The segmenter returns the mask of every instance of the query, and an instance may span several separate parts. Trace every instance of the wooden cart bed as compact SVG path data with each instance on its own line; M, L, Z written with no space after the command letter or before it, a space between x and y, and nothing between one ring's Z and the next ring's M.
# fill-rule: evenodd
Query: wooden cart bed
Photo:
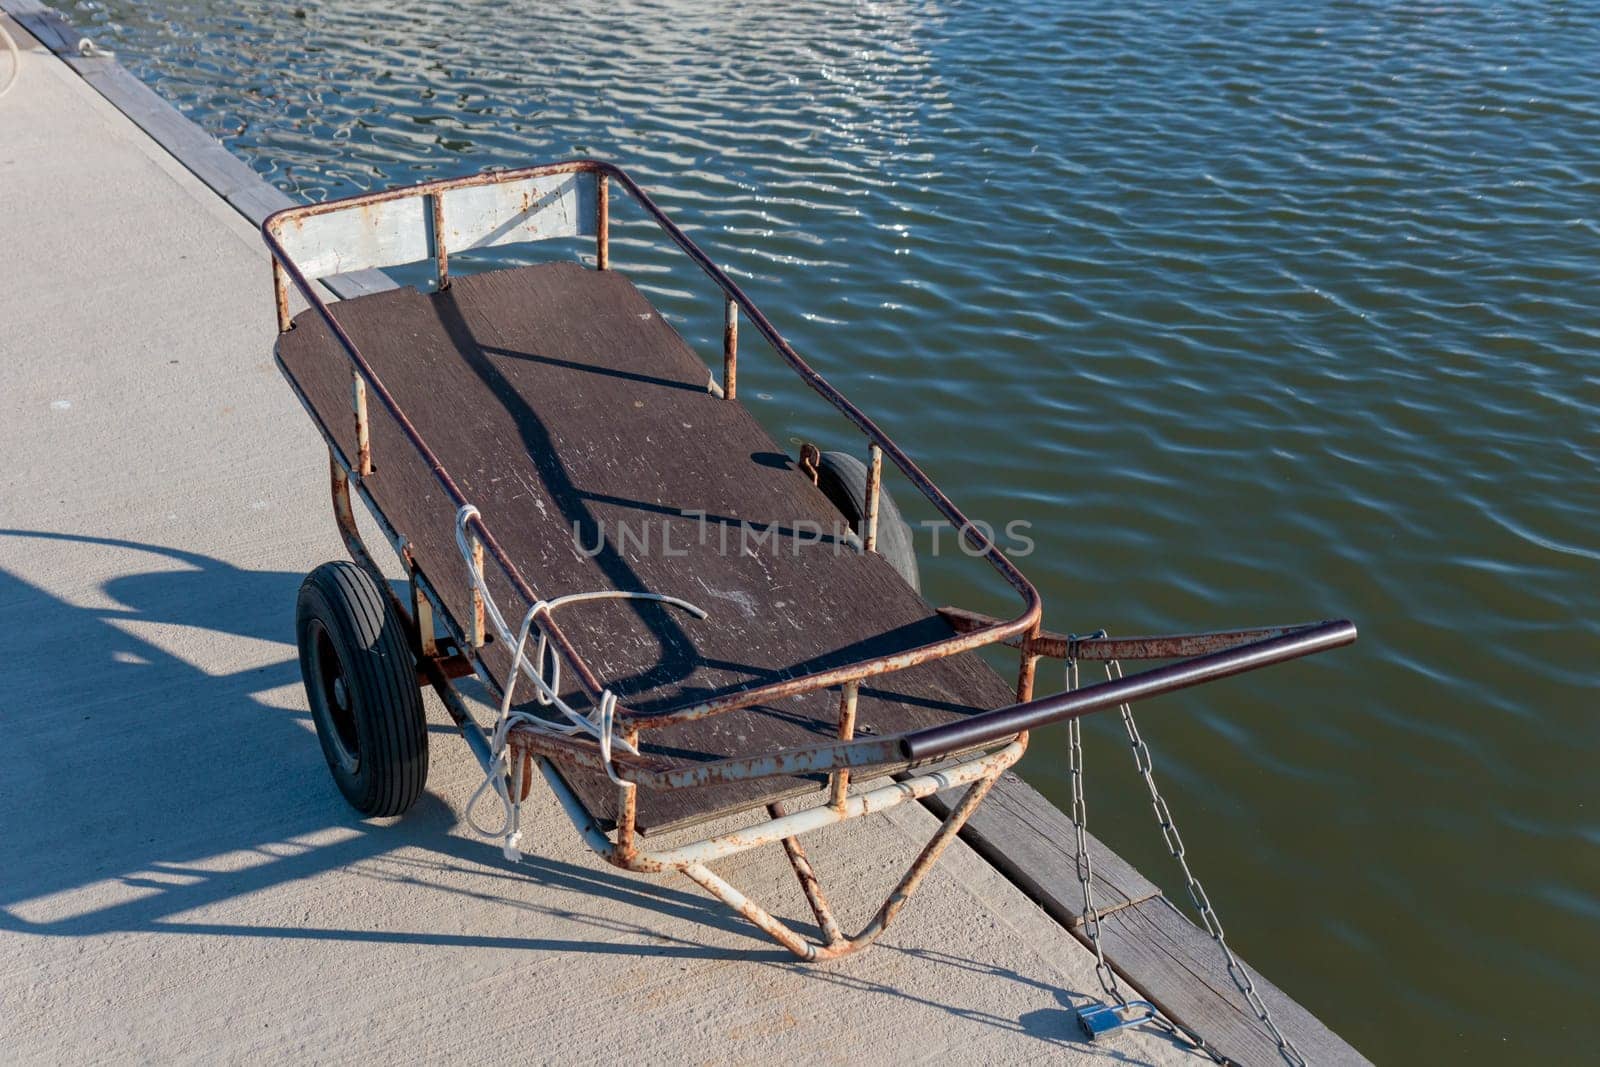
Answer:
M644 601L576 604L561 609L560 624L596 674L635 712L664 712L760 684L926 644L954 632L880 556L833 543L840 514L741 405L711 394L705 365L626 277L560 262L453 278L448 288L428 295L408 287L338 302L334 316L541 596L611 588L680 596L711 613L704 621ZM365 485L456 620L470 615L469 587L454 533L455 509L393 420L374 405L369 424L375 469ZM887 734L937 725L1011 703L1013 689L975 655L965 653L870 679L861 688L856 732ZM696 761L742 756L826 741L838 731L837 688L645 732L643 751ZM287 376L348 457L356 453L350 363L322 320L306 311L279 340L278 357ZM819 788L820 776L734 782L693 790L638 791L638 829L653 833ZM561 773L591 813L609 828L616 818L617 790L603 775L565 765ZM512 619L528 607L492 569L491 591ZM509 665L509 650L489 646L483 662L501 678Z

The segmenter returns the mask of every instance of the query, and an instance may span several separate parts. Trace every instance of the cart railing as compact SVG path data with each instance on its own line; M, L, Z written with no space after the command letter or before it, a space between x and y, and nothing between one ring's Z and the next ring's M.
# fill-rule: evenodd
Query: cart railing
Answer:
M1344 619L1296 626L1165 637L1060 639L1060 644L1039 642L1036 654L1071 659L1169 659L1186 654L1180 651L1201 644L1214 649L1155 669L997 709L940 726L912 732L795 748L776 753L697 763L671 763L646 758L631 762L625 769L630 782L652 789L697 788L731 781L827 773L899 763L920 764L1005 741L1035 729L1347 645L1357 640L1356 626ZM522 743L535 749L542 743L531 733Z
M394 420L456 509L472 504L425 441L325 302L314 281L325 276L431 260L439 287L449 286L449 254L467 249L561 237L594 236L596 269L609 269L609 184L614 181L722 291L725 309L722 394L731 401L737 396L738 319L741 313L801 379L864 434L869 450L864 547L873 549L882 460L885 456L1020 596L1023 608L1015 617L958 630L952 636L899 652L741 690L671 711L640 714L619 707L616 725L625 735L842 685L841 731L847 742L860 680L1000 642L1024 640L1037 633L1042 605L1035 587L883 431L799 355L746 294L618 166L602 161L585 159L449 179L282 210L265 219L261 230L272 253L279 331L290 330L289 286L294 284L353 364L352 404L357 424L357 455L338 459L357 483L373 471L367 428L369 392ZM483 518L475 515L466 521L478 569L490 560L529 606L539 602L539 594L508 556ZM537 623L590 699L600 700L605 688L554 618L542 615ZM1019 668L1018 699L1030 697L1035 656L1023 651ZM476 647L483 643L482 603L476 603L465 637Z

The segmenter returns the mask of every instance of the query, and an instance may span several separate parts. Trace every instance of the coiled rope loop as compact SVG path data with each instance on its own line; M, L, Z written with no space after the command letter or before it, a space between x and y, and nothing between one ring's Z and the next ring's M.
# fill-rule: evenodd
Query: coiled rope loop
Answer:
M703 609L680 598L650 592L607 590L576 593L535 601L523 615L514 640L504 616L489 591L486 580L473 565L473 552L467 533L467 523L480 514L471 504L460 507L456 517L456 539L472 584L482 600L484 612L499 640L513 647L513 659L503 684L499 715L489 741L492 759L484 780L469 801L465 815L470 826L485 837L503 837L503 852L513 861L520 859L520 831L521 763L509 769L506 754L510 730L519 725L562 736L586 734L596 739L608 778L619 785L630 784L617 774L612 764L613 743L634 755L638 749L626 740L614 737L614 720L617 697L609 688L603 689L594 708L587 712L572 708L560 695L561 659L541 625L532 659L526 655L526 645L541 612L548 621L557 608L577 602L623 599L654 601L677 607L700 619L709 617ZM536 704L561 712L566 723L512 708L516 684L521 675L533 682ZM500 829L490 830L479 824L473 814L478 803L492 789L501 800L505 818Z

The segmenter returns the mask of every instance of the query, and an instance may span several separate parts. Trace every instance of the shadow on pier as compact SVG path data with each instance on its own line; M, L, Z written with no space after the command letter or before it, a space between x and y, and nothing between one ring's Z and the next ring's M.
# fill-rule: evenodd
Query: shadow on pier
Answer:
M349 809L330 780L303 704L292 636L298 572L252 571L200 554L126 540L0 529L0 622L21 644L1 686L7 742L0 752L0 930L50 937L87 937L127 931L311 941L372 942L679 958L731 958L792 969L788 953L767 948L755 929L699 893L536 855L510 864L493 845L452 834L457 818L446 803L430 792L402 819L362 821ZM405 916L388 914L373 928L318 927L314 912L302 924L214 922L206 908L335 869L503 907L542 913L576 925L581 936L555 938L405 929ZM804 969L816 981L908 999L1051 1043L1078 1043L1070 993L1050 990L1062 1007L1012 1018L945 1004L832 967ZM78 604L46 591L13 568L22 540L56 542L45 551L84 554L108 579L68 593ZM746 936L762 948L728 949L663 935L660 927L626 918L636 910ZM958 989L964 969L996 970L988 964L913 950L907 954L951 968L946 986ZM200 664L242 663L233 673L213 673ZM551 898L532 887L564 891L557 904L534 902ZM430 728L435 743L454 729L434 723ZM1005 977L1032 985L1040 983L1008 970Z

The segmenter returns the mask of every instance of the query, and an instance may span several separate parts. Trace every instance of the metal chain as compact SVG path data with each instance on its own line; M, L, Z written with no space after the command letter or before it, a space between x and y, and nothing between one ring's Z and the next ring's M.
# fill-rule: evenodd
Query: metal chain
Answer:
M1276 1042L1283 1059L1294 1067L1307 1067L1308 1061L1293 1043L1278 1027L1249 974L1235 956L1225 939L1223 927L1201 883L1191 870L1186 858L1186 850L1172 815L1155 781L1151 754L1139 731L1130 704L1122 704L1119 710L1134 755L1136 767L1145 781L1167 847L1180 866L1189 894L1208 931L1222 951L1230 977ZM1106 666L1107 680L1123 678L1120 661L1110 660Z
M1104 994L1124 1010L1129 1006L1129 1002L1104 954L1099 913L1094 904L1092 881L1093 867L1087 840L1087 817L1083 783L1084 765L1081 742L1081 721L1076 718L1068 720L1069 764L1072 799L1071 816L1076 836L1076 867L1084 904L1080 919L1087 932L1096 957L1095 973ZM1230 1064L1229 1060L1214 1049L1196 1031L1160 1015L1152 1015L1148 1023L1177 1038L1185 1040L1219 1064ZM1079 688L1079 669L1076 657L1066 659L1066 688L1070 691ZM1075 642L1078 635L1070 635L1069 640ZM1104 636L1103 630L1094 636Z
M1122 1008L1128 1007L1127 997L1122 993L1115 974L1106 961L1101 940L1100 919L1094 904L1092 883L1093 869L1086 834L1086 806L1084 798L1080 719L1068 720L1069 765L1072 794L1072 817L1076 840L1076 868L1083 898L1082 924L1088 932L1096 957L1095 972L1104 993ZM1066 686L1069 691L1077 689L1079 675L1077 659L1067 660Z

